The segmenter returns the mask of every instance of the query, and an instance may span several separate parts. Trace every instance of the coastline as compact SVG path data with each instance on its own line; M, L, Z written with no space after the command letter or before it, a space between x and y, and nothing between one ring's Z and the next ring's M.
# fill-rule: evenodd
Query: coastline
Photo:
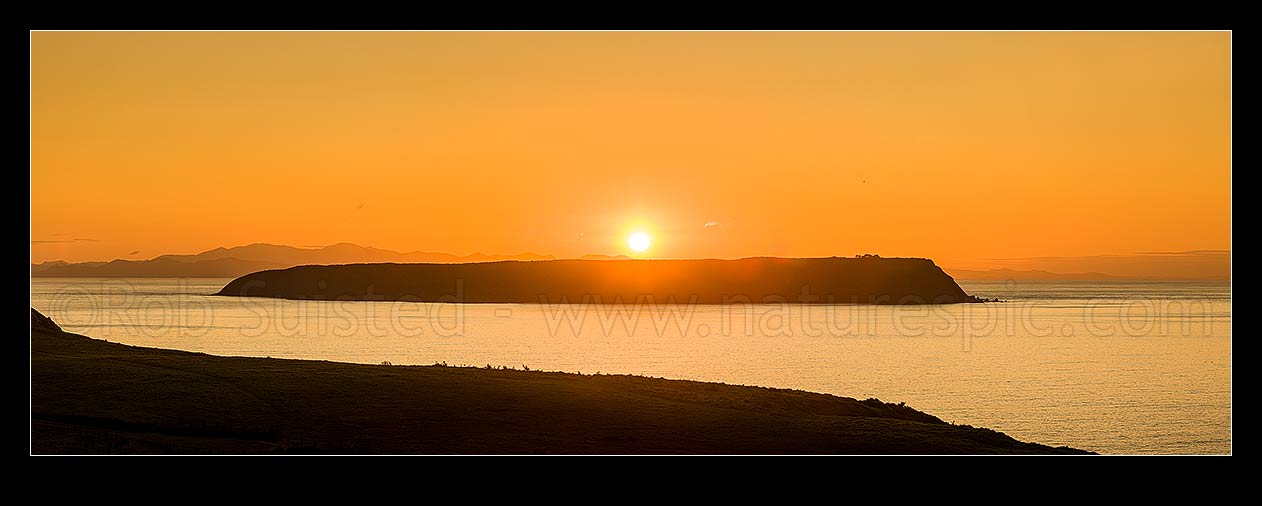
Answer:
M118 344L32 325L32 454L126 453L379 454L1090 454L1080 450L1022 442L994 430L951 424L903 405L792 390L623 375L597 375L472 367L368 365L306 360L230 357Z

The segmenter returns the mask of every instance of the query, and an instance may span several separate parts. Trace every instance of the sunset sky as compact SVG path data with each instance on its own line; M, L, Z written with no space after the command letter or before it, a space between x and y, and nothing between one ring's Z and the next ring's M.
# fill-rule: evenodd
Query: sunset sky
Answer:
M33 261L142 258L260 242L303 246L350 242L382 248L456 253L627 254L627 235L640 230L653 239L646 258L849 255L859 253L961 260L1230 249L1231 33L895 32L683 33L679 32L83 33L34 32L31 36L31 252Z

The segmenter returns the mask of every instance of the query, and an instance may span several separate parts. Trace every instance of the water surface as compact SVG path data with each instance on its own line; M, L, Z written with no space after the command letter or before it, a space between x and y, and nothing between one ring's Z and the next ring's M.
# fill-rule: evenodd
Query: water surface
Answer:
M31 304L70 331L116 342L225 355L314 359L366 363L484 365L589 373L619 373L790 388L906 403L948 421L997 429L1019 439L1109 453L1217 454L1231 452L1231 303L1229 282L960 282L967 292L1005 302L935 306L776 305L726 306L646 305L632 306L295 301L210 296L230 279L36 279L32 280Z

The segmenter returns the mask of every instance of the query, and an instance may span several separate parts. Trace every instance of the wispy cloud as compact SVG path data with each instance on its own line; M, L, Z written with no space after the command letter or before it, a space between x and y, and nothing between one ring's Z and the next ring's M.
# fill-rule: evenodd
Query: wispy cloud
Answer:
M720 223L714 220L706 222L703 226L705 228L719 227Z
M1222 256L1229 255L1231 250L1190 250L1177 252L1145 252L1072 256L1015 257L980 258L977 260L997 261L1020 260L1058 260L1081 259L1121 259L1159 256L1160 257L1189 257Z
M1192 256L1215 255L1225 255L1230 254L1230 250L1188 250L1190 251L1172 252L1141 252L1136 255L1167 256Z
M38 240L31 240L31 244L53 244L62 243L85 242L100 242L96 239L86 238L69 238L67 239L60 239ZM53 236L63 236L67 234L53 234Z

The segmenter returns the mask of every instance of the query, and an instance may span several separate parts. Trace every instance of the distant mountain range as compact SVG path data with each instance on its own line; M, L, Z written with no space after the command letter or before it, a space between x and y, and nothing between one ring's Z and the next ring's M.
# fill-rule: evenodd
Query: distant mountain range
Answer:
M630 260L631 258L625 255L616 255L594 254L587 254L578 258L584 260Z
M990 280L1163 280L1231 280L1231 250L1194 250L1171 252L1144 252L1138 253L1082 256L1009 258L961 260L941 260L945 270L957 279Z
M318 248L302 248L290 246L259 243L231 248L222 247L193 255L164 255L148 260L115 260L107 262L68 263L63 261L53 261L30 265L32 277L236 277L261 270L280 269L301 265L325 265L359 263L465 263L507 260L552 260L552 256L524 253L513 255L489 255L478 253L462 256L445 253L423 252L400 252L344 243Z
M478 253L464 256L432 252L400 252L345 243L313 248L258 243L229 248L222 247L192 255L163 255L147 260L124 260L72 263L53 261L30 265L32 277L194 277L233 278L263 270L287 268L300 265L323 265L365 263L470 263L506 260L554 260L554 256L529 253L510 255L490 255ZM988 260L1008 264L997 269L975 262L944 261L943 270L955 279L1000 281L1007 280L1049 281L1076 280L1176 279L1231 280L1230 251L1205 250L1199 251L1079 257L1049 257ZM585 260L630 260L626 255L587 254L578 258ZM954 268L949 265L972 268Z

